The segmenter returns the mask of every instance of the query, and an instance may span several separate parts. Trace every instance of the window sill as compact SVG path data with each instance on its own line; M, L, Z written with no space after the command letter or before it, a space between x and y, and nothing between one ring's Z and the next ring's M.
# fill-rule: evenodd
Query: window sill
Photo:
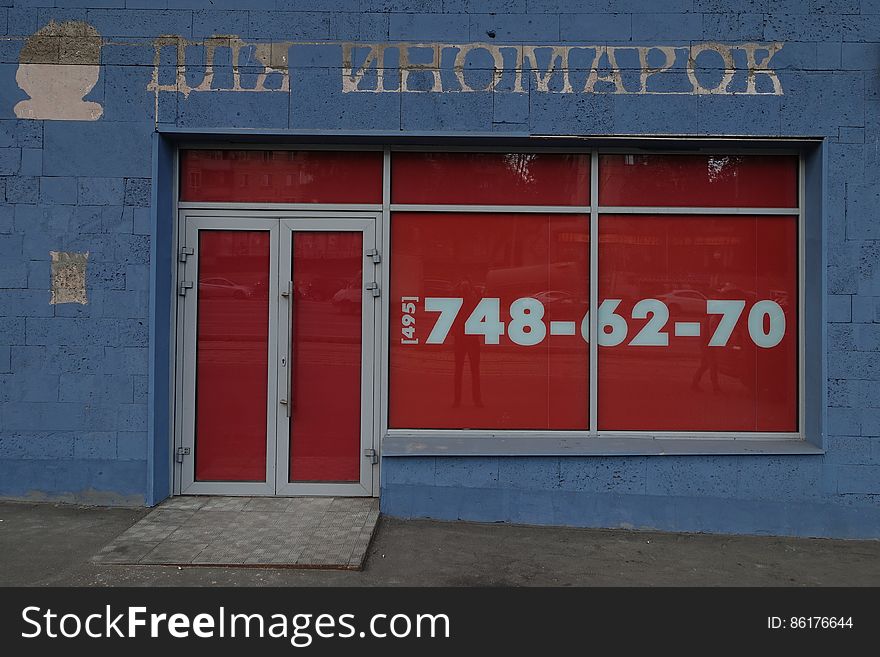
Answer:
M468 437L442 436L420 436L416 433L410 434L386 434L382 446L382 455L390 457L415 456L653 456L676 455L824 455L823 449L807 441L797 439L747 438L724 439L633 437L568 437L480 436Z

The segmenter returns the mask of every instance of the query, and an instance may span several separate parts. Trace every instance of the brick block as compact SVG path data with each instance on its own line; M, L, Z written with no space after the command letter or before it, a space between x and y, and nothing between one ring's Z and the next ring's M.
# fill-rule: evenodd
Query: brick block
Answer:
M151 209L148 207L134 207L132 214L132 231L134 234L147 235L151 235L152 226Z
M9 120L5 119L0 121L0 147L39 148L42 146L42 129L40 123L32 120L15 119Z
M468 42L470 18L467 14L403 14L395 13L389 15L389 39L393 41L415 41Z
M0 175L8 176L18 174L20 169L21 159L21 148L15 147L2 147L0 150Z
M880 222L877 218L876 209L880 203L880 184L858 185L859 184L847 185L846 218L846 234L848 239L856 239L871 240L880 239Z
M704 13L702 17L702 25L703 41L729 41L738 42L759 41L763 40L764 24L764 16L759 13Z
M827 300L828 306L827 305L828 320L832 322L841 322L848 323L852 321L853 310L852 295L829 295Z
M453 458L437 458L435 466L435 481L437 486L459 486L469 488L492 488L497 486L499 475L499 459L494 457L457 457Z
M838 489L839 493L862 493L875 494L880 493L880 465L843 465L837 467Z
M54 402L59 400L59 375L45 374L36 376L29 374L10 374L0 376L0 402Z
M40 180L40 202L48 205L59 204L75 205L77 201L77 185L76 178L70 177L42 177Z
M148 265L139 265L127 264L125 270L124 278L126 289L131 290L135 290L148 291L150 286L150 269Z
M28 271L26 262L0 262L0 289L20 289L28 287Z
M329 13L290 12L280 11L250 11L248 15L249 21L248 36L266 39L285 40L328 39L330 35L329 29L330 25Z
M880 351L880 324L869 324L865 325L856 325L855 330L855 336L856 348L860 351L868 351L873 352Z
M44 174L51 176L135 177L147 177L151 175L152 140L153 122L72 122L46 121L44 127L44 145L43 164Z
M148 263L150 256L150 237L145 235L132 235L120 234L115 236L115 243L114 260L124 264L139 263Z
M20 459L24 460L37 459L72 459L74 436L67 432L16 432L0 434L0 452L6 459Z
M125 204L129 206L149 207L151 198L151 180L148 178L127 178L125 181Z
M673 41L701 40L703 36L703 23L701 14L673 14L660 13L656 14L632 14L632 40L636 42L657 43L665 43Z
M560 488L568 490L603 493L636 494L644 494L646 489L646 475L647 459L642 457L631 458L613 457L562 457L560 461Z
M74 439L74 458L89 459L109 459L111 460L116 458L116 436L115 432L99 432L86 432L76 435Z
M878 313L880 313L880 297L861 295L855 295L851 297L852 301L852 321L859 323L870 323L879 321Z
M21 152L21 158L20 175L27 176L42 176L42 149L34 148L23 148Z
M560 17L560 40L584 43L603 43L607 41L629 41L632 37L632 17L628 14L613 14L596 13L592 14L566 14Z
M739 465L739 473L737 487L737 497L745 499L765 499L783 501L798 501L821 498L822 494L822 473L823 459L811 456L781 456L777 457L756 457L742 459Z
M388 41L389 27L389 14L377 13L339 13L331 15L330 29L332 38L344 41L380 42Z
M498 14L471 14L469 26L469 37L471 41L508 43L513 42L552 43L558 41L560 37L560 21L558 15L514 14L500 13Z
M127 319L136 318L145 318L148 314L149 294L145 291L111 290L106 290L103 295L102 316L109 318Z
M248 33L248 12L239 10L206 9L194 11L192 32L195 39L219 35L236 35L241 36Z
M16 317L0 317L0 344L7 345L21 345L25 344L25 319Z
M124 197L124 180L119 178L108 178L84 177L78 179L78 204L99 206L108 205L122 205Z
M14 203L33 204L39 202L39 178L28 176L17 176L6 179L6 199L8 203Z
M117 439L117 458L124 460L145 460L147 456L147 433L135 431L121 431L116 433Z
M415 458L407 457L395 458L387 457L383 459L382 475L383 484L422 484L430 486L435 485L435 459L431 457L419 457Z
M172 34L187 37L192 37L192 12L183 10L112 9L89 9L87 15L88 22L94 26L103 37L146 37Z
M507 489L546 490L557 490L560 486L559 457L517 457L499 458L498 483L500 487Z
M737 489L737 476L740 466L739 459L735 457L714 456L708 457L697 456L687 457L664 456L648 458L646 466L646 494L651 495L668 495L690 497L734 497Z
M131 377L127 375L109 374L105 375L87 375L67 376L61 377L58 400L65 402L133 403L133 389Z

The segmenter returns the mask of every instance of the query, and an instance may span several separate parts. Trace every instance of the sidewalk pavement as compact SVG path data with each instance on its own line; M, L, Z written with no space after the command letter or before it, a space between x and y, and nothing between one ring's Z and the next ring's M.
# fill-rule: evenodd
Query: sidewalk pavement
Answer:
M598 530L381 518L362 572L282 569L103 565L90 562L93 555L149 511L145 509L104 508L44 503L0 502L0 585L5 586L267 586L667 586L880 586L880 541L849 541L764 537L675 534L622 530Z

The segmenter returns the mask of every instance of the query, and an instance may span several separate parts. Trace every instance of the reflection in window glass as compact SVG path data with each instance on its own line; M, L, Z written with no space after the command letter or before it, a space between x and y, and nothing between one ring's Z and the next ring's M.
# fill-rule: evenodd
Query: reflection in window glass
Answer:
M598 421L600 430L797 432L798 265L796 216L607 216L599 218L599 301Z
M589 217L581 215L513 214L430 214L396 213L392 216L390 390L389 427L394 428L506 429L588 429L588 349L582 322L589 305Z
M589 205L590 161L588 154L534 153L429 153L395 152L392 156L392 203L408 204Z
M773 207L796 208L798 204L797 157L786 155L726 155L606 154L599 157L599 202L603 206L742 207Z

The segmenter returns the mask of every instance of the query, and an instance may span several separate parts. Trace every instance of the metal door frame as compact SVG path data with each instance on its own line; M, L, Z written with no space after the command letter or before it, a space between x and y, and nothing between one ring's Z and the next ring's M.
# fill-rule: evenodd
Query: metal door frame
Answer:
M178 274L175 282L178 290L187 277L198 271L198 248L189 256L184 249L197 243L197 231L204 229L229 230L267 230L270 234L270 266L269 351L267 417L267 477L265 482L194 481L195 377L197 311L197 291L195 286L184 296L179 295L175 337L176 357L173 467L174 471L174 494L291 496L302 495L378 496L380 442L377 427L379 415L374 409L381 382L379 356L381 352L381 297L375 297L367 287L371 282L381 286L383 278L380 263L382 213L347 210L299 210L295 211L230 209L212 208L202 209L187 208L178 211ZM356 230L362 232L364 250L361 360L361 478L359 483L288 483L289 441L286 413L280 399L286 399L287 390L279 385L285 374L280 371L280 351L287 342L287 323L281 316L289 307L278 282L289 279L280 273L290 269L292 230ZM190 453L181 459L174 456L188 447ZM376 259L365 254L371 249L377 249Z
M360 474L358 483L289 482L290 451L289 414L292 407L292 392L289 374L295 365L291 351L290 320L282 321L283 313L279 311L277 339L279 350L277 358L278 368L277 391L280 399L285 398L288 402L277 409L276 450L276 495L310 495L371 496L372 492L373 462L368 450L376 450L373 435L374 415L372 392L375 369L375 350L369 347L374 344L377 298L367 286L371 283L378 284L376 265L372 256L367 255L368 251L377 249L376 236L376 219L316 217L282 218L279 239L279 282L283 288L295 264L292 249L292 237L295 232L360 232L362 236L361 377L360 395L361 419L361 437L359 446ZM292 295L280 296L289 319L295 311ZM286 348L289 367L285 367L281 359Z
M188 494L239 495L272 495L275 491L275 459L269 457L276 453L274 423L277 398L275 364L277 360L277 322L278 304L273 301L278 297L278 277L272 273L278 271L277 247L279 228L278 220L264 219L244 223L229 217L207 217L185 216L183 222L184 242L182 246L192 249L192 255L181 250L180 258L185 260L185 271L192 280L178 282L178 298L182 303L182 324L179 328L181 366L179 370L181 401L179 417L181 421L180 442L174 454L182 447L183 453L175 461L180 470L181 493ZM196 368L198 313L198 296L197 273L199 269L199 234L201 230L264 231L269 232L269 279L267 396L266 455L266 479L261 482L221 481L195 481ZM192 288L183 287L193 282Z

